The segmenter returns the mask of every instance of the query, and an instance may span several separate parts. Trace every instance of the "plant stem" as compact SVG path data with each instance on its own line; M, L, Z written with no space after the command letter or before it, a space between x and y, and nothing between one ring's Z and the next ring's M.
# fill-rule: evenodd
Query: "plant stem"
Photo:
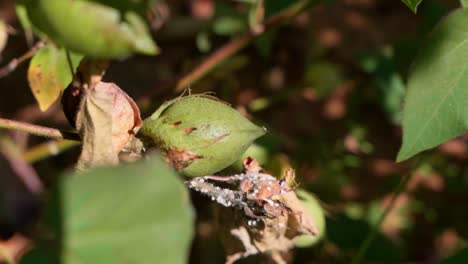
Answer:
M230 42L220 48L203 61L199 66L179 80L176 85L175 92L179 92L185 89L197 81L228 58L249 44L255 37L260 36L260 34L255 34L249 31L235 38ZM280 12L263 24L264 32L279 24L285 22L294 17L307 8L313 1L307 0L302 0Z
M67 63L69 67L70 73L73 79L74 74L75 75L74 71L74 67L72 62L70 53L68 49L65 50L66 53Z
M0 78L4 77L8 75L12 72L22 63L28 59L34 56L39 49L45 44L44 41L39 41L30 49L24 54L17 58L12 59L9 63L1 68L0 69Z
M58 154L74 147L80 145L80 142L71 140L55 140L47 142L35 146L23 153L23 157L26 161L30 163L34 163L52 156L58 155Z
M360 264L365 254L378 232L381 226L386 218L393 208L398 197L405 189L410 179L411 179L412 173L409 173L409 175L403 178L400 182L396 188L389 204L382 214L373 228L361 245L358 252L355 256L351 264Z
M67 132L58 130L58 129L40 126L27 123L21 122L0 118L0 128L9 129L20 131L32 134L34 135L46 137L59 140L64 139L76 140L80 140L77 134L72 132Z

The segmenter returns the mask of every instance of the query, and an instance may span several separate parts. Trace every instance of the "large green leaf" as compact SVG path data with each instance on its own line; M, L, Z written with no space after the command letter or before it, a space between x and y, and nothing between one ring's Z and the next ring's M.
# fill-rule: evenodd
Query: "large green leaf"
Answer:
M89 56L110 58L115 57L124 57L129 55L133 52L143 53L151 55L156 54L158 50L151 37L143 19L138 14L131 10L122 12L113 7L94 2L82 0L21 0L20 3L26 7L28 16L33 25L46 34L54 41L64 46L69 49Z
M417 9L418 5L423 1L421 0L401 0L403 3L415 13L417 12Z
M60 205L62 242L61 249L61 262L67 264L82 264L91 263L109 264L146 263L151 264L155 263L168 264L186 263L193 233L193 213L189 202L187 190L176 174L158 157L153 157L137 163L116 167L102 168L83 174L77 174L65 175L60 185ZM38 256L47 254L43 253L25 258L35 264Z
M459 135L466 131L468 127L468 9L459 9L452 13L442 21L428 37L415 60L409 76L406 99L403 115L403 144L396 160L401 161L409 158L419 152L436 146L443 142Z
M51 44L47 44L40 49L31 60L28 71L28 81L33 94L38 103L41 110L45 111L58 99L62 92L72 80L72 75L70 67L67 60L66 52L64 49L60 49ZM70 53L71 62L74 68L76 68L83 56L74 53Z

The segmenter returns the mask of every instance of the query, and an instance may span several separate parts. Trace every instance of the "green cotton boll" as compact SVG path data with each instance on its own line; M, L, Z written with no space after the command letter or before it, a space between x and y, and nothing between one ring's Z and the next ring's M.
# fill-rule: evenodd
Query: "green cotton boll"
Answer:
M93 2L81 0L19 0L19 3L25 7L27 12L27 16L35 28L44 33L53 41L75 52L92 57L105 58L121 58L126 57L135 52L150 55L158 54L158 49L153 41L144 21L139 15L132 11L127 11L123 13L112 7Z
M254 140L265 134L265 129L257 126L244 117L234 109L216 98L204 95L192 95L175 99L165 103L150 117L145 120L140 131L143 135L149 137L163 150L170 165L188 177L195 177L209 175L224 169L233 163L244 153Z
M302 235L296 238L294 241L295 246L301 248L310 247L318 243L324 238L326 226L324 210L322 208L317 198L313 195L306 191L298 188L295 192L298 197L303 204L307 211L302 213L309 214L314 221L316 226L319 231L318 235L314 236L310 235Z

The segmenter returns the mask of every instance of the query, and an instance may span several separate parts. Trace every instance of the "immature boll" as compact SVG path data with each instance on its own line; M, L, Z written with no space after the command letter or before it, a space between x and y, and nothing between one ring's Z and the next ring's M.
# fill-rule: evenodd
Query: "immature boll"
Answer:
M201 95L193 95L174 99L165 103L150 117L145 120L141 132L145 136L149 137L163 150L170 165L187 176L194 177L208 175L220 171L233 163L243 154L253 141L265 133L265 129L258 127L225 103L213 97Z

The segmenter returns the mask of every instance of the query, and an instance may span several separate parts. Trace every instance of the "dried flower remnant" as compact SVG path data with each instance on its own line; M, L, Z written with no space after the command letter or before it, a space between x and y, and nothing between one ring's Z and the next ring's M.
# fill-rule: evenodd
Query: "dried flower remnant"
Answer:
M233 263L237 260L253 254L268 253L274 259L281 259L281 252L285 252L294 246L294 240L302 235L318 236L322 230L317 227L312 216L308 214L304 206L288 183L294 180L294 174L291 169L281 181L263 171L255 160L248 158L244 160L245 173L228 176L210 176L198 177L186 182L189 187L194 190L208 196L223 207L218 208L218 219L228 255L227 263Z
M99 82L93 88L86 90L80 103L80 109L77 115L76 122L76 126L83 140L83 147L78 166L79 168L84 169L97 166L116 164L119 162L118 155L135 135L141 125L141 121L138 109L131 98L122 91L119 87L112 83Z
M113 83L101 82L109 64L109 60L86 58L81 61L73 81L64 92L62 99L63 111L71 125L79 131L83 144L83 148L78 167L82 169L103 165L117 164L121 161L131 162L140 159L144 144L135 137L142 124L139 109L134 100L119 87Z

